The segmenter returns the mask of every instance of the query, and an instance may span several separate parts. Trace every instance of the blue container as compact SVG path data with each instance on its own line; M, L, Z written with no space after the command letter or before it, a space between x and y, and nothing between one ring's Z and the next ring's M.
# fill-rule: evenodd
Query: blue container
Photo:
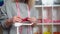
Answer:
M0 0L0 5L1 7L4 3L4 1L2 0Z

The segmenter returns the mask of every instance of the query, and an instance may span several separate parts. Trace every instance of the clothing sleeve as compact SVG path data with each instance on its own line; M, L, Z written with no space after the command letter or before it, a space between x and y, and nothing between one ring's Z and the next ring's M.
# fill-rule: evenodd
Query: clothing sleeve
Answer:
M1 7L0 14L0 18L1 26L2 24L3 28L6 28L5 24L6 20L7 19L8 19L6 11L5 13L6 10L2 8Z

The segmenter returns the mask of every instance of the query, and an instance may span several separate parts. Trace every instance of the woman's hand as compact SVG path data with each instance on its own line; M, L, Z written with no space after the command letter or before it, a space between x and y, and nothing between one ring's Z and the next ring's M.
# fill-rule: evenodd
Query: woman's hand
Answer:
M30 17L32 18L28 18L29 21L33 23L36 23L37 21L38 20L34 17Z
M18 16L14 16L16 17L13 17L13 23L18 22L18 23L22 22L22 18Z
M12 24L18 22L16 23L20 23L22 20L22 18L18 16L14 16L14 17L6 20L6 27L8 27L12 25Z
M32 26L32 27L36 26L37 20L35 17L31 17L33 18L29 18L28 20L33 23Z

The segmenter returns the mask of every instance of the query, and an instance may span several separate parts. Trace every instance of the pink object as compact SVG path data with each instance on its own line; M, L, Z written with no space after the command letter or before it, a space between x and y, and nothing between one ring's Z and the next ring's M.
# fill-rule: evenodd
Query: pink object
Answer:
M28 17L22 19L22 22L29 21L28 18L30 18L30 10L29 6L27 6L28 10ZM16 0L16 7L18 11L17 15L20 16L20 9L18 4L18 0ZM22 26L20 29L20 34L22 34ZM30 31L31 26L30 29L28 26L27 33L28 34L28 31Z
M53 20L54 23L60 23L60 20Z
M16 0L16 7L18 11L17 15L20 16L20 8L19 7L18 0Z
M22 22L29 21L27 16L26 18L22 19Z
M27 17L23 19L22 18L22 22L24 22L29 21L31 23L28 19L28 17Z
M53 21L49 19L44 19L44 23L49 23Z

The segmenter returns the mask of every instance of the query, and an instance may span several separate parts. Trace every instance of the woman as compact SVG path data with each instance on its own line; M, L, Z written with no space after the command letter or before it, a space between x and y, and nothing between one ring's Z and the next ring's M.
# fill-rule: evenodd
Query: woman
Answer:
M21 23L22 22L22 19L28 17L28 11L30 11L31 14L30 14L30 17L28 19L30 22L36 23L37 19L36 18L38 18L38 11L33 7L34 6L34 2L35 0L24 0L25 1L19 0L17 1L19 6L19 7L20 8L19 11L20 11L20 16L17 16L18 10L17 10L18 8L16 7L16 1L15 0L7 0L4 8L2 8L2 11L4 11L4 16L1 16L5 18L2 18L3 20L1 22L3 27L6 28L7 30L4 30L5 31L4 34L9 34L7 33L9 29L11 30L9 32L10 34L18 34L16 33L16 27L13 26L13 23L18 22ZM28 10L27 6L29 6L29 8L30 10ZM21 1L25 3L21 3ZM27 28L25 27L24 30ZM32 32L29 33L32 34ZM23 34L26 34L26 33L23 33ZM4 8L6 8L4 9ZM24 31L25 32L25 31Z

